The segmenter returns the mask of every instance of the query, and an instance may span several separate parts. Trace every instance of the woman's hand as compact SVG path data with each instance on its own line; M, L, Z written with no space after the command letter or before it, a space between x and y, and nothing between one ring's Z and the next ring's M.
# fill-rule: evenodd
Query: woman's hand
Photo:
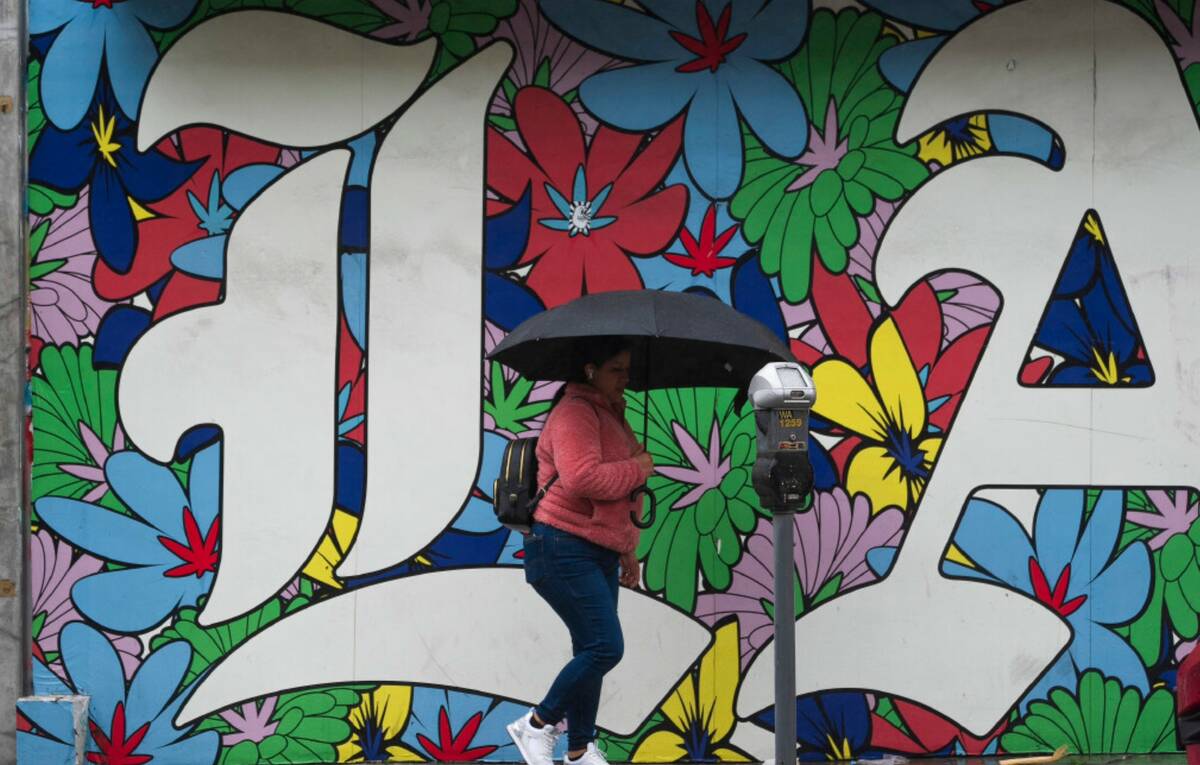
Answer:
M619 580L621 585L631 588L636 588L640 582L640 563L635 553L626 553L621 556L620 561L620 575Z
M642 470L645 478L649 478L654 472L654 463L652 457L648 452L643 450L634 457L638 462L639 466Z

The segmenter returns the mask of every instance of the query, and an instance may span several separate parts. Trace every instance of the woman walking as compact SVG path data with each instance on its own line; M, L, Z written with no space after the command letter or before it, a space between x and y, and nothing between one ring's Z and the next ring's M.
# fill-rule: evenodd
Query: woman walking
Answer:
M624 417L624 391L629 379L631 356L629 344L618 338L599 338L583 341L576 353L577 379L564 386L538 441L538 486L546 486L556 475L558 479L536 507L532 529L524 541L525 578L563 621L572 637L573 657L561 670L540 704L506 727L528 765L550 765L557 736L554 726L565 718L568 722L566 765L603 765L606 761L595 745L595 723L603 676L621 661L623 641L617 610L619 584L634 587L640 579L636 554L639 533L630 513L640 512L640 501L629 498L633 490L643 485L654 469L652 459L639 444Z

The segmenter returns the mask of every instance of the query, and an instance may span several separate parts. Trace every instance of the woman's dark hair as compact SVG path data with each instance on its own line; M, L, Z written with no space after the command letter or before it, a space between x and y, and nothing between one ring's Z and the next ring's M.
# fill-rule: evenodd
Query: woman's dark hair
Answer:
M566 382L571 383L587 383L588 379L585 372L585 367L590 364L599 368L605 363L623 352L634 350L634 342L631 338L620 336L597 336L578 339L572 349L572 364L573 374ZM551 405L551 410L562 399L568 386L563 385L554 396Z

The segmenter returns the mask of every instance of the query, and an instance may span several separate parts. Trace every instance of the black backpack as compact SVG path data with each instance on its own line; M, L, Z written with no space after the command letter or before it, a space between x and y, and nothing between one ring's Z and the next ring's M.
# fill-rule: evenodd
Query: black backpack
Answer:
M523 533L529 533L533 520L533 509L558 479L557 474L540 490L536 488L538 465L536 453L537 438L521 438L509 442L502 455L499 477L493 483L493 506L498 521L505 527Z

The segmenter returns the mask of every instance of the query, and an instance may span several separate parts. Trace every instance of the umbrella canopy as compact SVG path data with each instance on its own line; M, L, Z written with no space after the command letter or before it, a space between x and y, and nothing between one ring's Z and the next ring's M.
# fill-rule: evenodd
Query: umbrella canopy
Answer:
M762 324L714 298L677 292L639 290L591 294L534 316L522 323L491 352L488 357L512 368L530 380L565 380L575 376L573 346L578 338L605 336L632 337L635 357L628 388L635 390L676 387L728 387L744 389L756 372L768 362L795 360L786 344Z

